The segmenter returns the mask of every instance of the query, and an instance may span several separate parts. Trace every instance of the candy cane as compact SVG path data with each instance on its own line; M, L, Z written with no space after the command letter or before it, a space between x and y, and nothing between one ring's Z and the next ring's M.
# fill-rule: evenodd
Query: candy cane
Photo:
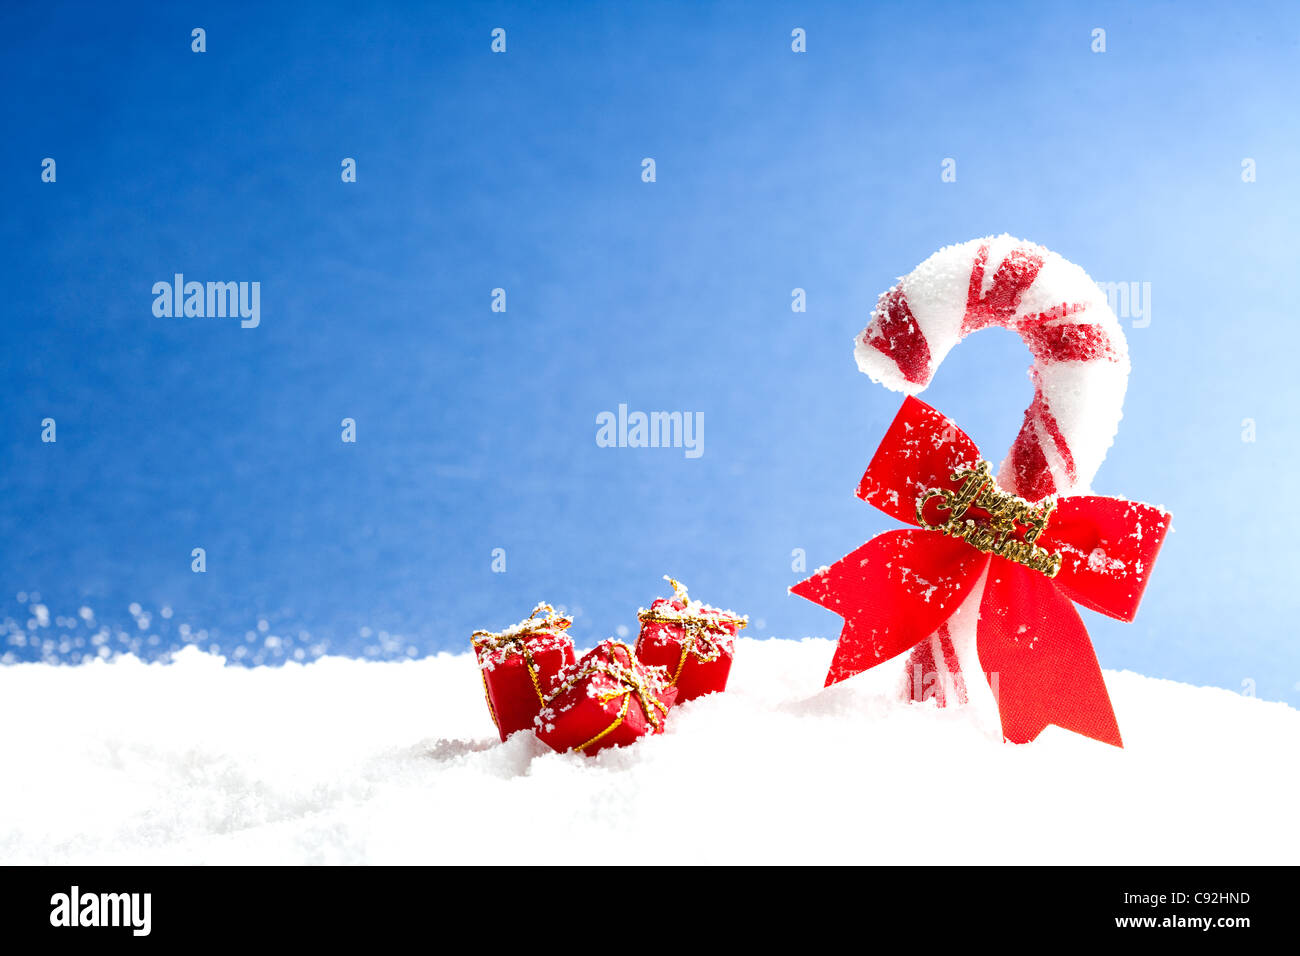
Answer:
M1125 336L1102 291L1081 268L1044 247L1003 235L946 247L931 256L881 296L868 326L854 342L857 366L879 384L913 395L927 387L944 357L966 334L993 325L1017 331L1034 358L1029 372L1035 391L1017 438L999 470L999 486L1033 502L1051 494L1085 493L1112 443L1120 421L1130 366ZM938 703L964 703L983 681L965 681L961 673L979 670L973 631L983 586L969 596L951 622L915 648L908 659L904 693L915 700L931 694ZM931 688L929 674L939 678Z

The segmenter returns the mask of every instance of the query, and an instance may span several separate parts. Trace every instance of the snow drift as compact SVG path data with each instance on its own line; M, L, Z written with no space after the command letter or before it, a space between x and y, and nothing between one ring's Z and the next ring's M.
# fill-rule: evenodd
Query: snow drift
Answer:
M1300 713L1282 704L1120 672L1105 675L1126 739L1123 751L1051 728L1031 745L1009 746L972 711L901 703L890 692L898 673L867 674L823 691L821 684L834 643L741 639L729 691L674 708L665 734L594 758L551 752L528 731L498 742L470 653L388 664L335 658L274 668L225 667L223 658L186 647L171 664L143 664L131 656L74 667L24 664L0 668L0 856L5 863L570 863L628 859L628 836L642 842L638 860L658 862L1053 863L1294 863L1300 855L1300 831L1293 823Z

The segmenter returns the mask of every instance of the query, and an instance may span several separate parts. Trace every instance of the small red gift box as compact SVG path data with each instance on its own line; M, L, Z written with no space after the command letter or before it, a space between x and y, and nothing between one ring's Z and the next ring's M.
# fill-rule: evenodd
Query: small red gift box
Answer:
M575 660L574 641L563 631L571 625L571 619L555 613L549 604L539 604L527 619L501 632L475 631L471 638L482 676L486 700L502 741L516 731L533 728L535 717L545 702L544 690L566 665L572 665Z
M631 744L643 736L663 732L667 715L676 698L676 690L667 684L662 669L645 667L626 643L611 639L603 642L574 664L564 668L554 681L545 706L537 716L535 722L539 738L557 751L575 750L589 755L607 747Z
M649 607L638 612L641 628L635 649L638 659L647 665L663 665L669 676L669 683L678 690L677 702L682 702L725 689L734 655L734 639L739 630L747 625L749 619L691 600L684 585L666 576L675 591L672 599L659 598Z

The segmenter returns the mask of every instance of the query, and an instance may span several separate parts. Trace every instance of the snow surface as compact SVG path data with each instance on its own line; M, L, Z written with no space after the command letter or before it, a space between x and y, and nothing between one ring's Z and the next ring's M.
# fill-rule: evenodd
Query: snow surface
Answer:
M889 665L824 691L821 685L834 642L739 639L729 692L674 707L665 734L594 758L551 752L528 732L497 741L471 653L385 663L335 658L274 668L225 667L223 659L187 646L171 664L144 664L130 656L68 668L34 663L0 667L0 861L8 863L340 863L799 862L1294 863L1300 858L1300 829L1294 821L1300 713L1282 704L1120 672L1105 674L1127 744L1123 751L1051 728L1032 745L1006 746L974 710L902 704L890 694L899 670Z

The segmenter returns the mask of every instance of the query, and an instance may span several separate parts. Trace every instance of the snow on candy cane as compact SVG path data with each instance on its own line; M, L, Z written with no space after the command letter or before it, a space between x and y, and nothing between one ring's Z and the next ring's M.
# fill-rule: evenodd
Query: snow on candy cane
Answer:
M915 395L926 388L948 351L969 333L993 325L1017 331L1033 356L1034 397L1020 432L999 472L999 486L1033 502L1050 494L1085 491L1110 448L1120 420L1130 367L1126 339L1103 293L1081 268L1039 245L1001 235L947 247L932 255L880 298L869 325L856 340L855 355L859 369L890 389Z
M915 396L929 384L946 354L969 333L993 325L1017 332L1034 358L1030 371L1035 393L1017 437L999 470L998 485L1032 502L1050 495L1086 491L1112 443L1120 421L1130 366L1126 340L1104 294L1082 269L1044 247L1004 235L949 246L936 252L881 296L867 328L854 341L858 368L888 388ZM961 674L980 672L974 632L983 590L982 584L964 601L961 609L908 655L903 694L917 700L932 697L938 704L967 703L987 685L981 680L966 682ZM995 689L979 709L996 713Z

